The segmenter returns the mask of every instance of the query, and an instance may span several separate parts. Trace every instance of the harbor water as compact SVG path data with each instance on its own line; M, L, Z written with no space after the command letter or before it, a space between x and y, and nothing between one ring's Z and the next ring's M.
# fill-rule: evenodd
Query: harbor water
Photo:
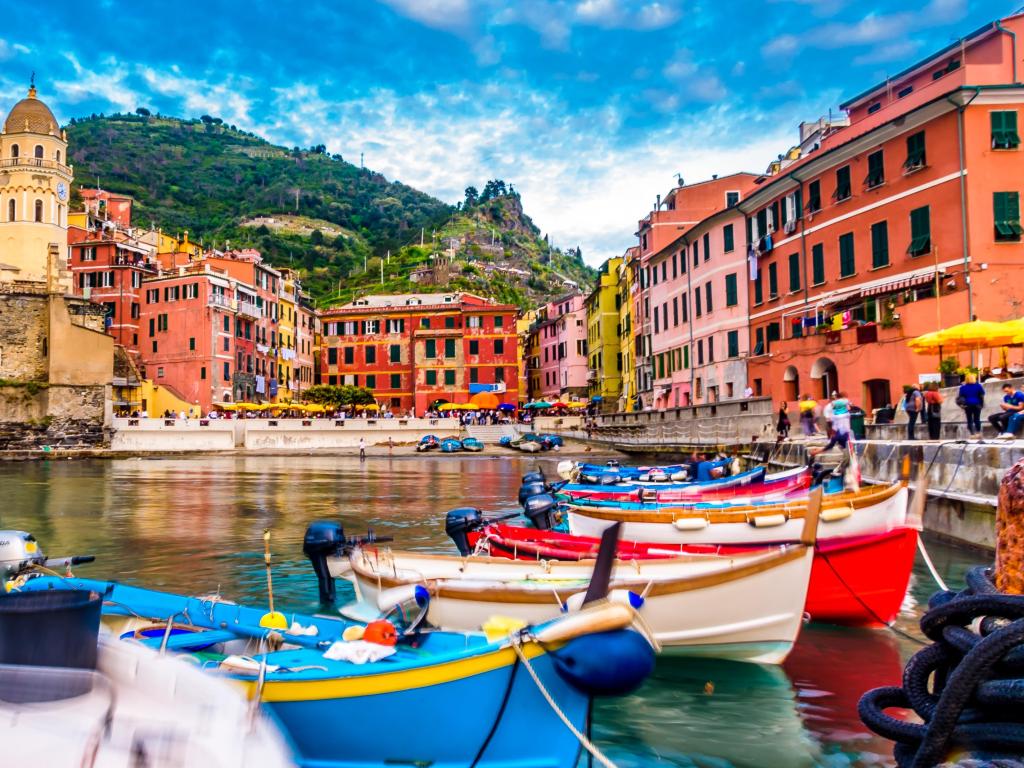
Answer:
M451 553L456 551L442 530L447 509L469 505L496 512L513 510L521 474L540 465L553 477L555 460L488 456L373 457L363 462L352 456L240 456L0 463L0 527L32 531L48 555L94 554L96 563L78 568L77 574L191 594L219 593L232 600L260 603L266 600L262 531L271 528L277 610L311 612L317 610L316 581L300 550L307 522L322 518L340 520L348 534L375 533L394 537L396 547ZM809 624L783 668L702 660L660 659L654 676L634 696L597 703L594 714L594 737L601 747L619 766L676 766L707 768L785 768L893 765L890 744L868 733L856 717L856 701L866 688L898 683L904 660L918 647L913 640L890 631L852 630ZM937 568L951 585L959 585L966 568L984 561L984 555L927 541ZM936 588L922 563L918 562L898 626L913 636L922 605ZM348 583L339 583L339 600L352 595Z

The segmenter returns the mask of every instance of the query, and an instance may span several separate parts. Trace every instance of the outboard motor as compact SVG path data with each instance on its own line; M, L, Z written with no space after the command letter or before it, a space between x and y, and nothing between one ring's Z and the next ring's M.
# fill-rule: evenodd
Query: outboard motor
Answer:
M336 598L335 581L330 572L327 561L329 557L343 555L346 544L342 524L331 521L315 521L308 526L304 536L303 552L310 560L317 577L321 604L328 605L334 603Z
M555 526L555 512L557 508L557 502L550 494L542 493L528 498L523 502L524 514L529 519L533 526L539 530L549 530Z
M524 505L527 499L534 496L547 493L549 488L545 482L533 482L531 483L525 483L519 488L518 500L520 505Z
M542 483L547 482L543 471L532 471L522 475L522 484L525 485L531 483L535 483L539 482Z
M598 477L598 484L603 486L607 486L614 485L620 482L620 477L613 475L605 474Z
M20 573L30 565L43 565L46 559L34 536L28 532L13 530L1 530L0 535L0 582Z
M483 522L483 514L479 508L457 508L449 511L446 516L445 530L448 536L452 539L462 556L467 556L472 553L467 534L471 531L480 528Z

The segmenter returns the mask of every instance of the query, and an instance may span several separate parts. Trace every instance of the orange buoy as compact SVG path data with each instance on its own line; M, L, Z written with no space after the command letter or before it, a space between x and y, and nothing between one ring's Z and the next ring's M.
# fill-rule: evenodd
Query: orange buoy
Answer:
M395 646L397 642L398 636L396 628L390 621L384 620L377 620L367 624L362 638L364 641L378 644L386 646Z

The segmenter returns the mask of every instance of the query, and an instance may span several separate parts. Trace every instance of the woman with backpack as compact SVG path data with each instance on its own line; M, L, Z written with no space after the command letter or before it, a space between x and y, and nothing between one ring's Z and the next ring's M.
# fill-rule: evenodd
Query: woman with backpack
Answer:
M983 386L977 382L977 376L972 373L968 373L965 378L965 383L959 387L956 403L964 410L969 436L981 436L982 430L980 418L980 414L984 404L985 391Z
M915 440L915 426L919 415L923 409L924 403L922 394L916 385L909 384L904 387L905 392L903 404L903 407L908 416L907 433L907 440Z

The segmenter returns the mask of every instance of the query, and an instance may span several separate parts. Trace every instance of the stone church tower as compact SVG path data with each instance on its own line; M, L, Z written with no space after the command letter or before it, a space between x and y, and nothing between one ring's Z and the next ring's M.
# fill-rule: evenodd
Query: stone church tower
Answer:
M49 108L38 98L33 84L26 98L13 105L0 134L0 449L85 446L102 442L110 411L110 386L113 375L113 339L103 331L103 307L71 295L67 232L68 209L73 173L68 161L66 137Z

